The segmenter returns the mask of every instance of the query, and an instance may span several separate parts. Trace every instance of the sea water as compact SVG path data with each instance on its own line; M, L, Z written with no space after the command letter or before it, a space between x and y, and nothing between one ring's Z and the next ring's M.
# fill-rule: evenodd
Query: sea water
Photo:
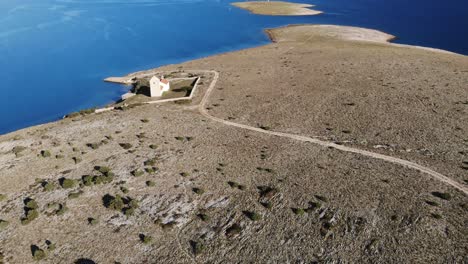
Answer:
M468 0L433 1L410 0L309 0L299 1L316 5L315 9L326 13L318 16L278 17L254 15L230 5L232 1L222 0L0 0L0 116L0 134L37 124L56 120L67 113L110 103L120 98L130 87L104 83L103 78L110 76L118 76L171 63L178 63L197 58L269 43L268 37L263 33L264 29L290 24L305 23L349 25L378 29L397 36L397 42L439 48L468 55Z

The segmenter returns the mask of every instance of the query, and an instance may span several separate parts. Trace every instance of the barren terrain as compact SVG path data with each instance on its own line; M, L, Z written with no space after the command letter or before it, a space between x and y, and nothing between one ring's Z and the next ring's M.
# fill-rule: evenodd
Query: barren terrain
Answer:
M86 263L87 259L99 263L242 263L246 262L273 263L349 262L358 263L464 263L468 250L467 232L468 110L468 59L464 56L386 44L389 34L351 28L324 29L318 26L283 27L269 32L275 42L267 46L220 55L139 73L205 70L192 102L129 106L103 113L77 116L52 123L26 129L0 137L0 195L0 262L13 263L31 263L35 258L48 263ZM439 173L455 185L418 170L380 159L289 137L282 137L279 133L299 136L409 161Z

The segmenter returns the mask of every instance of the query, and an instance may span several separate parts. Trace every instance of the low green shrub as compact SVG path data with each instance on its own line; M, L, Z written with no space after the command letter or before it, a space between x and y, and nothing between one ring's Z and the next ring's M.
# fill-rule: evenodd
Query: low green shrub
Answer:
M139 235L140 241L145 244L150 244L152 241L152 237L148 235L140 234Z
M196 188L192 188L192 191L197 194L200 195L202 195L204 192L204 190L200 188L194 187Z
M67 189L73 188L77 185L77 181L73 179L64 178L60 178L62 179L59 179L59 182L62 188Z
M72 158L75 164L77 164L81 162L82 162L82 158L80 157L74 157Z
M55 212L55 214L59 216L64 215L68 210L68 206L67 208L66 204L60 204L59 203L58 208Z
M197 241L191 240L190 243L192 250L193 254L196 256L200 254L201 254L205 247L200 241Z
M305 210L301 208L292 208L292 212L296 215L299 215L300 216L305 214Z
M255 212L251 211L243 211L243 214L248 218L253 221L257 221L261 220L261 215Z
M6 228L9 224L9 222L5 220L1 219L0 220L0 231L1 231Z
M82 195L84 192L81 190L78 191L69 193L68 196L69 199L75 199Z
M51 155L51 152L48 150L42 150L41 152L41 156L45 158L48 157L52 156Z
M144 171L143 171L136 169L137 170L133 170L131 173L132 175L136 177L140 177L140 176L144 175Z
M0 194L0 202L3 201L7 199L7 196L4 194Z
M149 187L154 187L156 185L154 181L146 181L146 185Z
M227 237L230 237L240 234L242 230L241 226L238 224L235 224L231 225L231 226L227 228L225 233Z
M444 200L449 200L451 199L451 195L448 193L439 192L435 191L436 192L432 192L431 194L436 197Z
M131 148L132 148L132 144L128 143L119 143L119 144L122 148L127 150Z
M45 251L41 249L37 246L32 244L31 249L32 256L35 261L39 261L44 259L46 256L46 255Z
M90 217L86 220L88 220L88 224L93 226L98 224L98 220L94 218Z
M55 190L57 186L53 182L47 181L43 181L41 185L42 185L43 189L43 191L47 192Z

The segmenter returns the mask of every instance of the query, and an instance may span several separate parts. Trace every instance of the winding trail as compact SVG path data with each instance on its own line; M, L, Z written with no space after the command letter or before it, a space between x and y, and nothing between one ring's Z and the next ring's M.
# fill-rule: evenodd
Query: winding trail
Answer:
M196 70L193 72L201 72L214 74L213 80L210 85L198 106L199 112L204 116L209 119L226 125L275 136L287 138L304 142L308 142L322 146L332 148L343 151L357 154L389 162L416 170L426 174L436 180L451 186L467 195L468 193L468 188L462 184L446 176L421 165L406 160L364 150L337 144L332 142L324 141L314 138L292 134L285 133L266 130L259 128L224 120L216 117L209 114L205 106L219 78L219 72L211 70Z

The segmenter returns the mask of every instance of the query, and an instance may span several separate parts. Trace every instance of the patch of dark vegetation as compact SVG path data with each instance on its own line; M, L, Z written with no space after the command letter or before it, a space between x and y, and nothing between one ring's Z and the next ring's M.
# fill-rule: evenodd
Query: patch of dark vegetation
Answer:
M0 194L0 202L3 201L7 199L7 196L4 194Z
M157 184L153 181L146 181L146 185L149 187L153 187Z
M326 197L318 195L314 195L315 198L323 202L328 202L328 199Z
M131 148L132 148L132 144L128 143L119 143L119 144L123 149L127 150Z
M42 181L41 184L42 187L44 192L49 192L55 190L57 186L53 182L47 181Z
M50 251L54 251L56 249L56 245L49 240L46 240L45 242L47 246L47 250Z
M148 119L144 118L146 119L141 119L141 122L144 123L148 123L149 121L149 119Z
M69 193L68 196L69 199L75 199L82 195L84 192L81 190L78 191Z
M197 194L200 195L202 195L204 192L204 190L200 188L196 187L191 189L193 190L192 191Z
M92 261L94 260L83 258L81 258L77 260L73 263L76 264L96 264L96 262Z
M243 214L252 221L258 221L262 219L261 215L255 212L251 211L243 211Z
M305 214L305 210L302 208L291 208L292 212L296 215L297 215L301 216Z
M184 136L186 137L180 136L175 137L176 140L183 142L188 142L193 140L195 138L188 136Z
M89 109L85 109L78 112L75 112L65 115L65 118L75 118L88 115L94 113L95 113L96 108L91 108Z
M129 189L123 186L120 187L121 192L125 194L129 193Z
M431 213L431 217L433 217L435 219L442 219L442 216L440 214L436 213Z
M232 188L241 190L245 190L246 188L245 186L233 181L228 181L228 185Z
M259 191L259 193L262 198L266 198L269 199L273 197L279 190L277 188L268 186L258 186L257 188Z
M67 208L66 204L58 204L58 208L55 210L55 214L59 216L64 215L68 210L68 206Z
M256 169L259 171L264 171L269 173L273 173L275 171L273 169L267 168L257 167Z
M143 234L139 234L139 238L142 243L145 244L151 244L153 240L151 236Z
M89 225L90 225L94 226L98 224L99 221L95 218L91 217L90 216L87 220Z
M136 177L140 177L140 176L144 175L144 171L136 169L135 171L134 169L131 173L132 175Z
M431 194L436 197L444 200L449 200L451 199L451 195L448 193L439 192L435 191L436 192L432 192Z
M232 237L240 234L242 230L241 226L240 225L235 223L236 224L234 224L227 228L225 233L227 237Z
M51 152L48 150L42 150L40 153L42 157L47 158L45 157L50 157L51 156Z
M209 216L207 214L203 213L199 213L198 215L197 213L197 217L201 220L203 221L207 221L209 220Z
M433 206L438 206L440 205L436 202L428 200L425 201L428 205Z
M189 176L189 173L185 172L182 172L178 174L181 175L179 176L185 177Z
M101 142L97 143L87 143L86 146L94 150L98 149L102 144Z
M153 149L157 149L158 146L153 144L152 144L148 146L150 147L148 148Z
M28 224L34 220L39 216L38 208L38 204L37 203L34 199L30 198L26 198L24 201L24 210L25 214L23 218L21 218L21 223L24 225Z
M35 261L39 261L43 260L46 256L46 255L45 251L40 248L39 247L35 245L31 245L31 249L32 257Z
M153 159L149 159L145 161L144 161L143 165L144 163L144 166L152 166L156 165L157 159L155 158L151 158Z
M0 220L0 231L4 230L9 224L9 222L5 220L1 219Z
M60 186L64 189L70 189L76 187L77 183L78 183L77 180L65 178L64 177L59 179Z
M80 157L74 157L72 158L75 164L77 164L81 162L82 162L82 158Z
M138 202L134 199L130 197L123 197L119 195L113 196L109 194L106 194L103 198L103 203L106 208L118 211L121 211L124 215L129 216L133 215L135 211L138 207Z
M309 205L305 210L305 212L310 213L311 213L320 208L321 208L321 204L319 202L315 202L311 201L310 203L309 201Z
M260 203L263 207L267 209L271 209L273 206L271 202L267 201L266 202L262 202Z
M145 172L149 174L154 174L157 170L157 168L155 167L147 167L146 169L145 167Z
M268 126L257 124L257 127L264 130L271 130L271 128L272 127Z
M192 253L196 256L200 254L201 254L205 247L204 246L200 241L196 241L192 240L189 242L192 250Z

